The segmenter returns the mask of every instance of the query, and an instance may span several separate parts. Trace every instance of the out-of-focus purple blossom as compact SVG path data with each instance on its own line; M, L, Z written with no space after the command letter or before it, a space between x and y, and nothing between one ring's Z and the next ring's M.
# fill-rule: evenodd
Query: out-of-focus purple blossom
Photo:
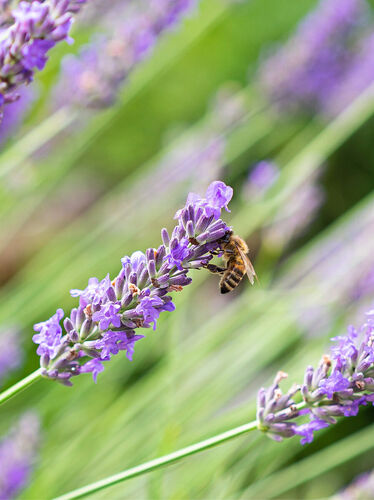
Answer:
M374 500L374 472L372 471L360 475L350 484L337 494L332 497L335 500Z
M22 350L20 344L20 340L19 335L16 329L12 328L3 328L0 332L0 386L9 373L16 369L20 366L23 356Z
M286 204L277 212L274 218L263 230L263 237L266 243L270 248L285 247L290 241L300 237L314 219L324 200L324 193L318 183L319 172L309 179L293 193L289 197Z
M280 109L295 110L309 108L316 111L324 108L350 65L354 51L354 41L360 34L368 12L368 6L364 0L321 0L316 9L301 21L295 33L286 44L262 63L259 73L259 83L261 88L265 93Z
M337 224L335 228L331 228L325 236L311 246L304 254L302 258L290 263L285 273L277 278L277 283L273 285L278 289L278 293L287 293L292 298L293 308L297 313L297 318L304 331L313 336L318 336L330 330L337 317L343 313L348 314L351 322L359 321L371 303L374 290L374 241L372 237L374 230L374 202L370 201L342 222Z
M73 14L78 12L86 0L46 0L42 2L35 0L31 1L20 1L11 11L13 22L0 33L0 95L1 105L12 102L17 98L17 88L32 81L35 69L43 69L47 59L47 52L58 42L62 40L71 41L68 34L73 20Z
M258 420L258 427L265 432L272 438L278 440L295 435L302 435L301 444L310 443L313 439L313 433L336 422L336 417L343 416L348 417L357 415L360 406L374 402L374 308L367 313L366 321L358 331L350 326L347 336L341 336L331 339L336 343L331 350L331 357L324 355L317 369L310 366L306 368L303 385L294 387L284 396L279 388L279 382L284 376L277 376L273 385L267 390L263 389L259 391L257 416ZM292 398L297 393L301 394L304 404L296 406ZM308 414L310 418L310 423L299 423L298 417Z
M11 13L12 9L12 1L14 0L0 0L0 30L2 30L7 26L13 22L13 18Z
M177 212L178 223L171 234L164 228L161 233L163 243L157 249L151 248L144 253L137 251L130 257L126 256L121 260L122 268L112 282L108 275L101 281L91 277L85 290L75 289L71 291L72 297L79 297L79 306L71 311L70 316L63 320L64 332L60 324L65 314L61 308L49 319L34 326L37 333L32 340L39 345L37 352L41 357L42 375L71 386L71 377L84 373L92 373L94 381L103 368L102 364L120 351L126 351L127 356L131 361L134 350L134 344L144 336L134 334L138 328L155 328L161 311L173 311L175 307L169 293L181 290L192 281L187 275L190 270L205 267L213 257L213 252L220 250L221 240L231 230L220 218L221 210L226 207L232 196L232 188L219 181L215 181L208 187L205 198L190 193L185 207Z
M263 160L256 164L250 171L248 176L248 180L245 187L245 194L246 198L251 199L257 199L264 195L269 188L274 184L279 176L279 168L273 161Z
M61 78L56 88L55 97L57 105L64 105L68 103L80 106L99 108L110 106L115 100L121 86L136 66L149 55L163 32L176 26L191 9L195 4L195 0L155 0L151 1L129 0L119 12L116 8L107 20L109 35L102 35L97 37L76 56L69 56L64 59L62 69Z
M325 104L324 109L324 113L330 116L334 116L338 114L346 108L351 103L367 88L374 82L374 33L373 31L361 40L358 48L350 64L342 78Z
M27 113L32 102L34 98L34 93L30 87L26 87L19 90L20 98L14 102L11 103L5 108L2 122L0 124L0 146L6 142L17 130L20 125L21 125L26 113Z
M32 413L27 413L22 416L17 425L0 443L0 500L10 500L16 498L19 494L27 485L36 460L40 439L40 425L38 417Z

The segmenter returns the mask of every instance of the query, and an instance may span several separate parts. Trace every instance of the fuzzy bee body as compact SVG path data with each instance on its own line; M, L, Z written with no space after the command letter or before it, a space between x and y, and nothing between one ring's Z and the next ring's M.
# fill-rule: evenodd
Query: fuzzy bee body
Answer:
M246 273L244 265L241 263L234 260L236 259L230 259L227 263L227 268L222 277L219 284L220 288L220 292L223 294L227 293L231 291L238 286L241 281Z
M222 239L220 243L221 250L223 251L223 259L227 267L223 268L212 264L206 266L211 272L223 274L222 275L219 286L222 294L226 294L236 288L246 273L252 285L256 276L254 268L247 255L248 251L247 245L243 239L237 235L234 235L230 230Z

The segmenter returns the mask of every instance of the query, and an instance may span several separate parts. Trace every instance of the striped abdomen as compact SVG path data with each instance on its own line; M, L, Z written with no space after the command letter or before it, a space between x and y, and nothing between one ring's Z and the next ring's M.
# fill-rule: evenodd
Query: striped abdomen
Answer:
M244 263L236 261L231 262L229 261L227 266L227 270L224 273L221 279L220 284L220 290L222 294L228 293L234 289L240 282L243 278L245 274L245 268Z

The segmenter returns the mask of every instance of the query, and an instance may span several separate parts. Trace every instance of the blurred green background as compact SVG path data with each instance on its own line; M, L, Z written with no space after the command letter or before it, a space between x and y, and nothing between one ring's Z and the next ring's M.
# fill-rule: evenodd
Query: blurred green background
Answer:
M88 41L97 26L76 24L74 45L57 47L35 83L39 97L20 130L2 148L0 156L0 325L15 325L21 332L26 362L6 380L5 388L38 367L35 345L31 341L33 324L49 317L61 306L66 311L75 305L68 290L85 287L89 277L118 273L122 256L160 244L160 228L173 228L173 215L190 190L203 194L209 181L217 177L235 187L228 221L247 241L261 284L251 287L245 282L230 296L220 297L216 276L195 271L192 284L176 297L176 311L161 316L156 332L146 331L146 338L137 344L133 363L120 354L109 363L95 385L89 375L75 378L72 389L42 380L1 407L0 434L4 434L26 408L32 408L42 417L41 453L30 484L20 498L49 498L254 419L256 392L281 369L289 373L289 382L301 381L307 364L316 364L327 348L329 338L344 332L348 323L360 324L373 299L374 284L369 281L374 268L374 209L373 94L365 94L338 117L327 120L316 114L282 115L267 103L255 82L258 62L273 45L285 41L301 19L318 4L314 1L256 0L237 2L204 0L179 28L162 36L151 57L138 66L121 91L116 106L94 113L48 142L43 139L50 130L47 96L56 81L62 57ZM197 499L322 498L332 496L357 475L374 467L374 409L365 407L356 418L347 418L318 433L312 444L302 447L296 437L278 445L259 433L242 437L167 468L102 491L91 498ZM248 189L248 172L258 161L273 160L281 169L277 182L263 195L254 197ZM301 223L297 217L307 208L301 195L310 184L318 188L318 204ZM207 146L219 149L212 162L204 157Z

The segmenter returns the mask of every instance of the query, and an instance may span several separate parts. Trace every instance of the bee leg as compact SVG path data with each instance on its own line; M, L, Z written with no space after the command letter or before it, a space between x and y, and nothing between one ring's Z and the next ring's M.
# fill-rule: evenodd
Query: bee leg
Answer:
M207 265L203 266L211 272L217 274L223 274L226 270L227 269L213 264L205 264Z

